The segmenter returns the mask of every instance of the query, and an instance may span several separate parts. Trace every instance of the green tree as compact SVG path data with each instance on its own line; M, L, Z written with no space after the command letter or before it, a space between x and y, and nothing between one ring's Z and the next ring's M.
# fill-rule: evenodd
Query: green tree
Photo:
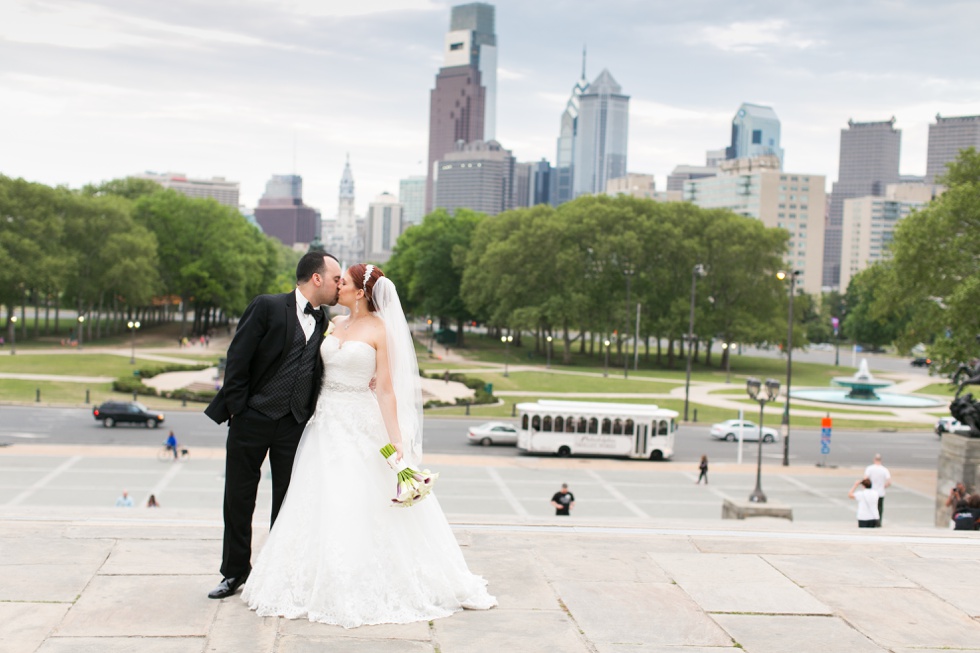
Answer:
M886 316L900 310L907 317L898 333L897 343L905 352L918 343L928 343L931 357L939 361L942 371L951 371L958 363L971 360L979 354L975 337L980 331L980 267L977 254L980 250L980 155L973 147L961 152L956 161L948 165L948 174L939 180L948 189L926 207L909 215L897 226L892 247L893 261L889 268L890 272L874 307L876 312Z
M876 306L876 298L882 294L890 276L888 263L877 263L856 274L849 284L844 300L848 307L848 313L843 323L844 335L857 343L875 348L891 343L896 337L904 322L895 310L883 311L880 306Z

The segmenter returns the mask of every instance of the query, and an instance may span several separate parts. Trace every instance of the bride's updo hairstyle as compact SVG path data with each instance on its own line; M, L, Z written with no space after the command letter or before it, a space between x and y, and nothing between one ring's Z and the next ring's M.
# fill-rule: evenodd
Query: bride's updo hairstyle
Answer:
M375 312L377 309L373 299L373 292L374 286L378 279L385 276L382 270L374 265L364 264L354 264L347 269L350 274L355 288L364 291L368 309L371 312Z

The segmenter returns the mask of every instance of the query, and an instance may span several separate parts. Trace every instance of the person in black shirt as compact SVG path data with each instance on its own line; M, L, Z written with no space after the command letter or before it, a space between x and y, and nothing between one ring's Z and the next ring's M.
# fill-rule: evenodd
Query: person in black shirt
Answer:
M560 491L554 494L551 500L551 505L555 507L556 511L556 515L570 515L570 510L574 505L574 495L568 489L567 484L562 484Z

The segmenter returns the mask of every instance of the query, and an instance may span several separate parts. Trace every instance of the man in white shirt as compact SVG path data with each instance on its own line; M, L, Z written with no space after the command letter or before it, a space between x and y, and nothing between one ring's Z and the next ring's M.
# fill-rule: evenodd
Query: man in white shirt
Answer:
M878 495L878 527L881 527L883 519L883 506L886 488L891 485L891 478L889 470L881 464L881 454L876 453L874 457L874 462L865 469L865 477L871 481L871 489L875 491Z

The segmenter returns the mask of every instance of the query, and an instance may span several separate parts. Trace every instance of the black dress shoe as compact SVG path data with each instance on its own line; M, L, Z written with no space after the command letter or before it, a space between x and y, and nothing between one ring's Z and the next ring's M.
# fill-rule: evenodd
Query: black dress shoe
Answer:
M245 583L248 577L248 572L244 575L239 577L229 578L225 578L219 583L217 587L208 594L208 597L212 599L222 599L234 595L237 590Z

